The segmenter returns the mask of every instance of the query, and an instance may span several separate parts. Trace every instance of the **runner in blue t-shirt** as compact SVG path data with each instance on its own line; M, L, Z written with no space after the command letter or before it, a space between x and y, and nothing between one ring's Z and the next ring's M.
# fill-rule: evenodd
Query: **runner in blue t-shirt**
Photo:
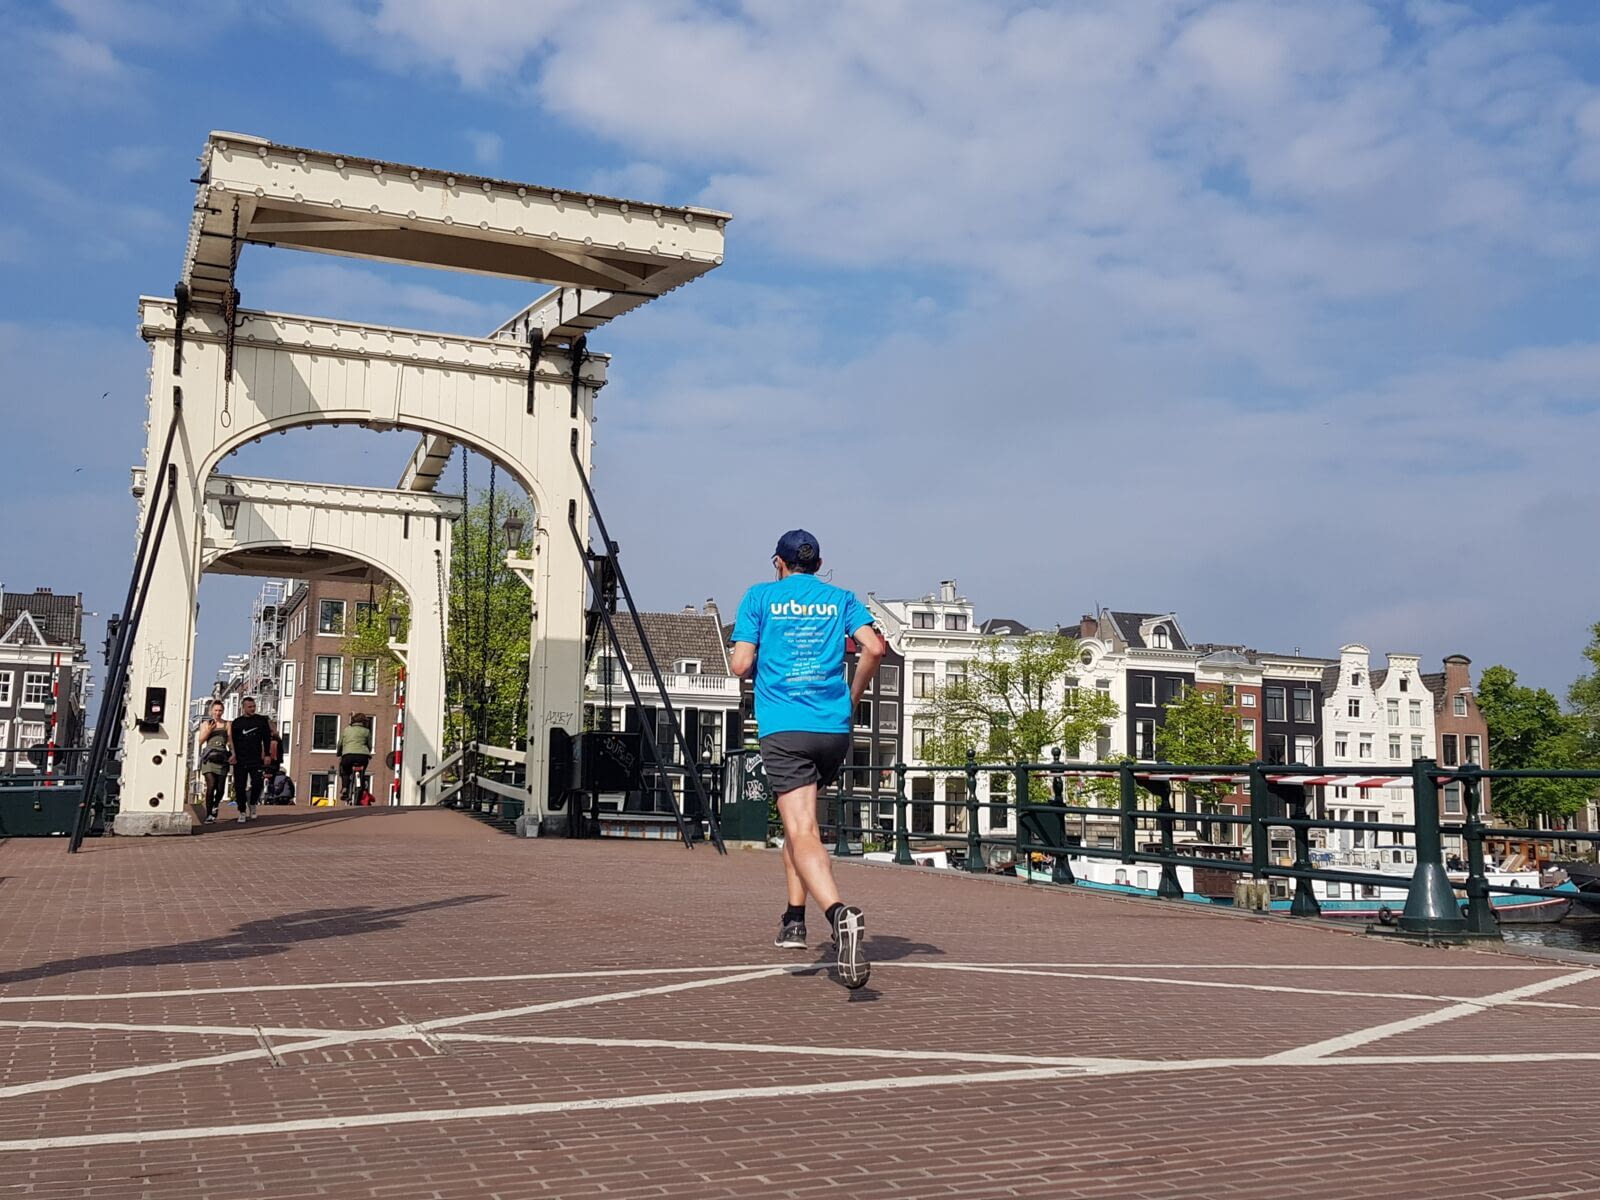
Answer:
M854 594L815 578L822 561L817 538L803 530L791 530L779 540L773 559L778 579L751 587L741 602L733 632L732 670L741 678L755 672L755 707L762 757L785 829L783 856L787 879L788 902L776 946L806 948L805 906L808 893L824 909L834 932L840 978L849 988L859 988L871 973L863 951L864 917L859 908L842 904L817 827L818 789L831 783L850 751L852 712L876 671L886 648L866 608ZM846 685L844 666L847 638L853 636L860 652L854 678Z

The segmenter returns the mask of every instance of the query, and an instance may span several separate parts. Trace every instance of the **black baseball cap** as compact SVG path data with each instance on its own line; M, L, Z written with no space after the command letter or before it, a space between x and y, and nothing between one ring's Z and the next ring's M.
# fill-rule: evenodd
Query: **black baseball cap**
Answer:
M820 559L820 545L816 537L804 529L793 529L780 536L774 554L789 566L799 565L802 561L811 562ZM803 552L809 547L809 555Z

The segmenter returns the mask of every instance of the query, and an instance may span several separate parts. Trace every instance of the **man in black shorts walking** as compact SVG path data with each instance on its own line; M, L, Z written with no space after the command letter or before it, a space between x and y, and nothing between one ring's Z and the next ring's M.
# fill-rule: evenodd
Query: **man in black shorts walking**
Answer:
M741 678L754 672L756 713L762 756L785 829L783 853L789 897L776 945L793 948L806 947L805 906L808 895L824 909L834 933L840 979L850 989L865 985L871 971L864 952L864 918L860 908L842 904L817 826L818 791L832 782L849 753L853 709L874 675L886 648L866 608L854 594L815 578L822 561L817 538L804 530L791 530L779 540L772 560L778 579L752 587L741 602L733 633L732 670ZM854 678L847 687L844 672L846 640L853 635L860 652Z

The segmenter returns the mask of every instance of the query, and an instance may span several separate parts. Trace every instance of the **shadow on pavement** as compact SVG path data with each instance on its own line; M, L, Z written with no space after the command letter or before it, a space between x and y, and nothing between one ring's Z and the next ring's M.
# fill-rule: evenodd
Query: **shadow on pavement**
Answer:
M59 959L33 966L0 973L0 985L21 983L70 974L112 969L253 959L278 954L300 942L364 935L403 928L405 916L502 898L501 894L480 894L439 899L397 908L359 907L337 911L313 910L245 922L226 934L192 942Z

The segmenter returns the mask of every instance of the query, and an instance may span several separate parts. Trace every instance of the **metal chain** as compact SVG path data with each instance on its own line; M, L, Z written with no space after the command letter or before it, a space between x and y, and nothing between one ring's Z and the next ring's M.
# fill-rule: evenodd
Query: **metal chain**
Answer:
M489 711L489 680L491 601L492 587L497 470L497 464L491 459L488 494L488 505L485 538L482 620L480 634L482 641L481 663L482 669L479 683L480 707L480 740L488 741Z
M448 701L450 675L446 628L446 612L447 596L442 552L435 548L437 599L437 607L440 632L441 662Z

